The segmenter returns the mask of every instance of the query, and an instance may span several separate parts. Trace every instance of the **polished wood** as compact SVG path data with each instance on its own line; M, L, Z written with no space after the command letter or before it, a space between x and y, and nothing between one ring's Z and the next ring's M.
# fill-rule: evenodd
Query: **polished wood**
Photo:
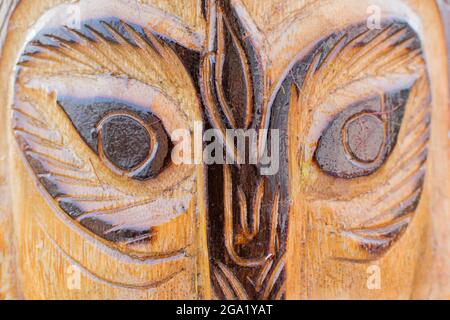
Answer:
M19 59L20 70L15 82L12 122L8 125L13 131L19 146L11 149L11 185L18 187L12 196L14 221L13 226L18 252L29 252L34 254L17 255L18 277L21 281L20 292L25 298L83 298L196 299L209 297L209 270L207 264L206 243L204 179L201 167L154 164L166 160L169 149L164 150L163 140L175 129L192 129L196 120L201 122L200 105L188 73L172 49L148 33L142 34L129 27L131 39L120 38L123 42L117 45L94 27L88 30L96 35L94 42L74 30L71 36L78 37L76 41L64 41L57 32L33 40L29 45L35 49L25 48ZM113 137L109 137L104 125L89 128L86 121L77 122L77 109L85 108L95 112L87 117L96 118L95 103L109 104L115 114L107 114L110 120L125 115L153 138L156 156L149 165L143 163L140 176L135 168L116 168L116 160L99 147L107 148ZM20 38L7 40L2 68L9 69L16 63L14 58L27 35L27 23L39 18L46 10L46 4L41 2L21 2L14 13L20 18L10 20L10 27L16 20L16 28L22 30L9 34ZM128 56L130 60L114 65L108 60L95 60L106 51L119 55L114 58L118 62ZM88 144L87 136L94 128L97 132L97 138L100 142L104 133L107 144ZM181 35L180 41L188 47L197 41L195 34ZM148 14L175 20L169 15L151 7ZM68 284L80 273L79 289ZM47 47L50 35L59 43L57 47ZM108 74L103 85L93 78ZM61 91L60 84L67 89L71 86L78 91ZM106 214L106 220L93 217L102 212ZM123 217L131 215L135 217L134 223ZM110 29L117 37L121 37L111 24ZM117 16L124 7L112 9ZM135 152L131 150L119 151L117 155ZM133 90L131 81L124 78L136 78ZM142 65L151 68L150 72L143 71ZM54 284L47 286L51 274ZM166 76L166 82L160 81L160 75ZM105 115L99 114L99 118L106 122ZM34 87L29 81L42 83ZM166 133L157 123L163 123ZM183 31L186 27L181 24L178 28ZM57 96L47 92L60 92ZM121 86L130 87L125 92ZM115 222L108 219L117 216ZM163 70L173 72L161 74ZM148 110L150 102L152 115Z
M41 299L450 299L450 242L449 238L450 198L449 144L450 94L448 43L448 1L396 0L321 1L307 0L147 0L138 2L125 0L83 0L75 5L63 0L2 1L0 8L0 130L0 189L0 298ZM217 139L226 146L222 155L234 163L175 163L171 156L181 144L174 137L179 128L195 134L199 124L202 129L217 129ZM255 130L246 146L254 147L254 154L242 154L230 131ZM275 172L268 172L266 158L279 150L279 162ZM194 147L198 135L191 135Z

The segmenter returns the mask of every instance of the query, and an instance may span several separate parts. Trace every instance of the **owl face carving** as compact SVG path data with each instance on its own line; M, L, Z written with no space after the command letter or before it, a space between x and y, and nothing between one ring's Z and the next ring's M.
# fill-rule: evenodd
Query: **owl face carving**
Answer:
M18 61L13 110L13 131L24 160L46 198L78 228L94 239L127 255L143 259L154 256L176 257L194 242L196 201L199 178L206 184L207 239L212 285L217 298L236 299L280 299L286 297L286 265L292 256L320 256L319 260L361 264L381 260L402 237L413 219L422 193L429 135L431 94L425 60L419 36L408 21L395 17L383 18L379 29L370 29L364 21L354 21L306 42L295 28L296 15L263 27L254 19L242 1L205 1L202 6L204 31L194 30L175 17L164 20L162 10L143 5L144 17L132 17L126 7L121 15L90 13L76 29L55 18L46 19L32 33ZM170 156L178 142L172 137L175 130L184 129L193 132L195 121L216 130L227 154L237 160L240 156L235 142L227 137L226 130L257 130L255 163L205 165L175 164ZM264 153L278 151L279 170L274 175L264 175L261 159ZM307 254L298 237L306 241L318 241L320 252ZM279 150L273 149L271 130L279 130ZM171 238L179 231L184 241L172 244ZM285 42L291 56L275 50ZM80 9L88 10L92 2L80 1ZM52 9L55 17L63 11L62 6ZM313 262L305 258L302 267L308 268ZM113 6L124 7L124 1L115 1Z

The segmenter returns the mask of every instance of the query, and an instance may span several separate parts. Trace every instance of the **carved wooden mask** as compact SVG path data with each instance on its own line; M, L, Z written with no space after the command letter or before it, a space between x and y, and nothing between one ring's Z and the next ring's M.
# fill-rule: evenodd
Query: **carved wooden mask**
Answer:
M67 11L74 6L64 1L53 1L49 10L40 4L28 20L16 58L11 103L11 129L18 144L13 156L22 159L29 172L16 168L15 185L30 188L34 181L41 192L26 203L13 203L20 225L19 252L37 252L31 248L39 242L53 258L46 260L50 266L40 266L39 252L19 258L37 270L37 283L45 283L46 277L60 266L78 265L93 296L152 298L269 299L378 296L366 289L367 267L375 265L388 270L383 275L383 284L397 288L391 297L410 297L422 289L413 285L423 268L419 256L427 248L428 200L424 191L431 122L432 91L421 32L422 26L413 1L375 1L385 13L376 29L367 25L367 1L333 1L333 11L327 1L186 1L186 10L168 1L82 0L75 6L83 18L79 26L68 25ZM174 164L170 155L178 142L173 139L174 130L186 129L193 133L196 121L208 128L218 129L227 154L243 163L203 165ZM257 164L249 164L237 153L235 141L227 138L226 129L257 130ZM279 169L275 174L264 175L263 153L276 152L279 145ZM38 286L28 285L23 294L33 295ZM43 296L67 295L50 288ZM280 133L278 142L269 133L275 128ZM31 281L33 274L22 269L24 279ZM401 278L393 269L404 270ZM17 16L24 15L19 5ZM70 297L84 292L69 292Z

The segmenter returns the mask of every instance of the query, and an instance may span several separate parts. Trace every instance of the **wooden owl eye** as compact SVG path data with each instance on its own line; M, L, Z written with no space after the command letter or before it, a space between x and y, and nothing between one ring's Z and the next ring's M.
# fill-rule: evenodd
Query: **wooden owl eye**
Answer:
M131 170L143 163L151 152L152 147L150 137L145 126L141 124L138 120L128 115L119 114L110 116L103 120L98 129L98 132L100 136L98 140L99 144L99 149L102 149L103 153L112 164L125 171Z
M72 98L59 101L60 105L69 117L75 127L89 147L99 156L107 167L118 174L125 175L137 180L145 180L153 178L159 174L168 160L169 148L169 138L162 125L161 120L149 112L132 105L108 100L101 100L93 102L83 102Z
M192 240L186 235L186 241L166 241L166 234L172 234L174 229L185 235L190 225L183 223L192 216L187 211L193 198L196 172L190 165L171 165L170 150L173 146L168 136L178 129L191 130L195 121L201 121L201 110L191 74L186 68L187 63L191 64L190 46L169 37L164 29L144 28L134 21L123 21L115 17L98 19L94 16L80 22L80 26L76 28L61 25L65 12L64 6L55 8L53 18L37 24L36 33L26 45L21 55L15 82L15 107L13 111L12 127L18 143L34 178L38 181L45 196L49 195L66 215L75 221L74 227L91 232L105 240L116 249L128 255L153 256L178 254ZM175 222L176 217L183 217ZM151 245L143 245L151 241Z
M346 153L349 158L361 163L365 163L369 164L374 162L381 154L385 140L385 123L380 117L371 112L363 112L356 115L347 121L344 126L342 134L344 147Z
M392 151L396 143L404 112L404 108L409 94L409 88L397 92L384 94L384 97L377 97L354 104L336 116L322 134L315 152L315 159L320 168L327 174L341 178L349 179L372 174L382 166Z

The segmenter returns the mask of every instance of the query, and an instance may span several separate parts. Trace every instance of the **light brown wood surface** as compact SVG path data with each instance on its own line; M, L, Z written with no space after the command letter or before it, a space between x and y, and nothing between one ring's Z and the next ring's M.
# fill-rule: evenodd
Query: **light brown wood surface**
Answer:
M448 47L450 4L446 1L422 0L175 0L81 0L74 4L65 0L0 1L0 299L450 299L450 91ZM157 174L144 176L148 157L129 168L117 166L101 137L110 118L142 126L164 153L163 130L169 140L176 128L195 132L195 122L217 129L229 155L237 159L240 155L225 134L226 129L278 129L282 132L280 169L273 177L262 174L259 166L241 165L174 164L163 154L164 165L150 164ZM77 110L93 101L107 100L115 111L88 129L89 119L77 120ZM384 129L363 137L372 144L380 140L379 151L353 143L365 131L351 126L353 121ZM260 132L257 138L258 160L273 139ZM80 13L81 26L63 28L72 12ZM380 26L373 30L368 27L375 11L380 10ZM332 131L342 121L346 129ZM124 109L123 105L143 107L139 109ZM100 136L86 136L95 130Z

